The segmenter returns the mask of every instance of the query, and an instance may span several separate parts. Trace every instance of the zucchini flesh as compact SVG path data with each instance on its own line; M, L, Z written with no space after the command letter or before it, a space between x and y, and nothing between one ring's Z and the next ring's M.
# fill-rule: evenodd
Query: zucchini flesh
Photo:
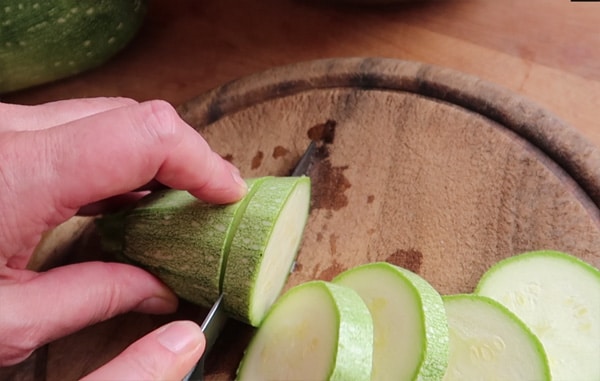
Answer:
M372 380L439 380L446 370L448 352L448 330L444 306L440 295L431 285L418 275L407 270L385 262L377 262L359 266L346 271L334 278L332 282L354 289L366 303L371 313L374 324L373 363Z
M246 351L238 369L238 380L276 380L280 381L293 380L330 380L348 381L369 380L372 366L372 354L373 330L372 319L368 309L358 294L351 289L323 281L310 281L290 289L275 303L256 332Z
M539 381L550 380L550 372L545 351L540 341L520 319L499 303L487 297L463 294L443 297L450 329L450 352L448 368L444 376L443 381L516 380L532 380Z
M508 258L495 264L482 277L476 289L477 294L491 297L504 305L519 317L535 333L542 343L548 356L552 378L556 380L600 380L600 271L592 266L571 255L556 251L544 250L525 253Z

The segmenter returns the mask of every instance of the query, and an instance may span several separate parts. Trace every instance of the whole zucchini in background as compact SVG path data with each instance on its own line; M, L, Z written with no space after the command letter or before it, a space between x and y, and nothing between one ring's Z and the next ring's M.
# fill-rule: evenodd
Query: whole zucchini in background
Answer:
M0 0L0 93L5 93L65 78L101 65L127 45L141 25L147 8L145 0Z

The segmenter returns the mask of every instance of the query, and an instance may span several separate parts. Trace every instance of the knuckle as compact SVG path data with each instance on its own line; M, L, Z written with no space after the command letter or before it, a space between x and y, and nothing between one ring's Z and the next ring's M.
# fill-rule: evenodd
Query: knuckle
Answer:
M131 98L117 96L115 97L106 98L110 101L113 102L117 105L127 106L132 105L138 104L138 102Z
M153 100L141 104L142 114L142 121L143 131L146 135L145 137L156 143L169 145L177 143L180 136L180 126L179 117L175 109L167 102L160 100Z

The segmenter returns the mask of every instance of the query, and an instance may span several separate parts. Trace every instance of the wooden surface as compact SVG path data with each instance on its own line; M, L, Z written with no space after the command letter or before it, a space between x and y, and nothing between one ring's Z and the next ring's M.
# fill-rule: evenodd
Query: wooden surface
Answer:
M519 251L550 246L575 253L600 266L597 248L600 241L596 169L600 136L594 127L599 113L600 41L596 31L600 15L595 4L532 2L437 1L415 5L380 9L344 8L297 2L206 1L153 3L146 26L131 47L102 68L76 78L4 97L5 101L29 103L80 96L119 95L138 99L165 98L177 106L227 81L277 65L333 56L387 56L442 65L500 84L539 103L577 129L594 144L590 146L559 121L526 101L507 102L502 90L495 91L473 78L409 63L375 68L414 88L379 89L381 83L363 75L349 85L294 92L290 85L270 89L286 93L288 97L257 97L258 91L241 108L234 94L260 88L277 77L263 76L196 99L179 108L186 119L201 130L216 150L240 166L244 175L285 174L312 136L327 127L335 126L335 138L313 169L316 202L299 259L299 267L290 280L291 285L310 278L328 279L348 266L375 259L387 260L420 272L444 293L467 291L490 262ZM134 339L166 320L199 312L186 304L176 316L162 317L128 314L58 341L38 352L28 363L4 373L15 379L74 379L101 365ZM227 379L236 365L249 330L233 321L207 364L214 379ZM340 71L363 73L370 65L357 65ZM282 78L297 77L300 82L307 72L288 71ZM419 87L428 80L448 86ZM492 111L514 109L514 113Z
M320 143L309 172L313 185L311 212L297 262L286 288L311 279L329 280L349 267L373 261L388 261L419 273L443 294L471 292L484 271L500 259L526 251L548 248L570 252L600 268L600 173L600 150L582 138L578 132L522 97L473 77L450 70L407 61L366 59L316 61L273 70L239 80L188 101L178 109L185 120L198 129L215 149L238 166L244 176L286 175L312 139ZM125 315L54 342L33 356L29 368L19 370L21 375L43 370L48 380L77 378L103 364L139 336L169 319L201 316L203 310L186 305L174 316L158 318L136 314ZM231 380L252 331L248 326L231 321L207 362L207 380ZM98 250L98 242L93 230L88 230L74 246L75 258Z
M580 130L596 145L600 145L600 24L600 4L592 2L571 3L567 0L489 1L436 0L383 8L346 7L339 5L321 5L319 1L308 2L285 0L207 0L197 1L175 0L170 2L152 1L146 24L139 36L128 49L103 67L75 78L33 90L2 97L5 101L32 103L74 97L116 95L140 99L163 98L177 105L196 95L236 78L274 66L319 58L346 56L379 56L421 61L460 70L507 87L534 100Z

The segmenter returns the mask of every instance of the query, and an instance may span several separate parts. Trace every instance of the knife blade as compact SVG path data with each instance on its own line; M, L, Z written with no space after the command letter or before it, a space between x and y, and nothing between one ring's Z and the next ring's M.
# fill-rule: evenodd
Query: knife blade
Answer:
M182 381L204 381L204 365L206 357L214 345L228 318L227 314L224 310L222 301L224 296L222 292L212 307L204 318L200 326L205 336L206 346L203 354L197 363L188 373ZM298 161L290 176L297 176L306 175L311 164L317 146L314 139L308 146Z

